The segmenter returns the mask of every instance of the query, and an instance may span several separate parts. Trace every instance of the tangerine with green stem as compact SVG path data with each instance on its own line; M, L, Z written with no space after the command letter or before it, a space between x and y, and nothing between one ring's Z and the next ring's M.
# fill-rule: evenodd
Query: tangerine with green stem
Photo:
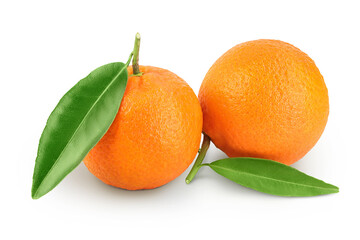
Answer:
M198 100L194 92L185 81L170 71L155 67L138 65L138 56L140 36L138 34L134 49L133 66L128 68L129 77L127 85L119 111L114 121L105 135L85 157L84 162L89 171L105 183L117 187L130 190L149 189L161 186L176 178L188 167L195 157L199 148L202 129L202 111Z

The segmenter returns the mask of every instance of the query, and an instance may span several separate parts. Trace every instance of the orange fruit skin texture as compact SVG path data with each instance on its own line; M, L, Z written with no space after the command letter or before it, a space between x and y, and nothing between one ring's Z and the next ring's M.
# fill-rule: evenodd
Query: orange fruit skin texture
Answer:
M254 157L274 160L289 165L302 158L316 143L320 137L327 122L329 111L328 92L323 78L313 60L306 54L292 45L278 40L256 40L239 44L228 51L215 62L206 75L200 88L199 97L204 117L204 124L203 129L217 147L223 151L230 157Z
M84 162L89 171L105 183L117 187L130 190L147 189L155 188L163 185L174 179L187 169L197 154L201 139L202 125L202 111L196 95L186 82L172 72L164 69L148 66L140 66L140 71L144 73L141 77L129 76L133 73L131 67L128 68L129 78L122 102L117 116L107 132L85 158Z

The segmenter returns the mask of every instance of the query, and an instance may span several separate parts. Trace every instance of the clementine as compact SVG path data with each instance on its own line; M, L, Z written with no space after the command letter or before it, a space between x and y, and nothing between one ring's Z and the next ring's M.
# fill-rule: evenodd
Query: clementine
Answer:
M128 68L129 77L127 85L119 111L114 121L107 132L85 158L84 162L90 172L105 183L117 187L131 190L156 188L167 183L177 177L190 165L197 153L201 139L202 125L202 111L196 95L186 82L172 72L164 69L148 66L140 66L139 69L142 75L131 76L133 72L132 67Z
M211 139L215 145L231 157L255 157L275 160L289 165L300 159L316 144L324 129L328 119L329 109L328 91L323 78L313 60L306 54L292 45L278 40L258 40L242 43L232 48L219 58L209 70L204 79L199 92L199 98L204 117L203 130Z

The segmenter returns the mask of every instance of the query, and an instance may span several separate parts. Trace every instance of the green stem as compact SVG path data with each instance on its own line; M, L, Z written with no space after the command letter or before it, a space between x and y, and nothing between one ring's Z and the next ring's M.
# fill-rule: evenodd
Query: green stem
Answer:
M189 184L193 179L197 173L199 169L203 166L202 163L202 162L205 157L210 144L210 139L204 132L203 135L203 140L202 144L201 149L192 168L190 172L186 178L186 183Z
M133 52L132 51L128 59L128 60L125 65L127 66L125 67L128 67L133 56Z
M140 40L141 38L139 33L137 33L135 37L135 41L134 45L133 56L132 62L133 74L134 76L141 75L142 75L139 68L139 56L140 44Z

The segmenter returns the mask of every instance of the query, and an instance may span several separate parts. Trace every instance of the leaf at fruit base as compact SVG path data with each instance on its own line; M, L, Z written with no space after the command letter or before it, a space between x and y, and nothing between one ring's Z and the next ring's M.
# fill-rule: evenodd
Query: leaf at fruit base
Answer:
M93 71L88 76L81 80L63 96L49 117L40 139L33 177L32 194L32 198L36 199L41 197L51 190L68 174L77 166L78 166L86 155L96 143L100 140L112 123L119 109L120 105L127 83L127 69L125 64L119 62L108 64L100 67Z
M337 187L305 174L289 166L275 161L255 158L229 158L216 161L204 165L209 165L215 172L243 186L262 192L275 195L286 196L312 196L325 194L336 193L340 190Z

